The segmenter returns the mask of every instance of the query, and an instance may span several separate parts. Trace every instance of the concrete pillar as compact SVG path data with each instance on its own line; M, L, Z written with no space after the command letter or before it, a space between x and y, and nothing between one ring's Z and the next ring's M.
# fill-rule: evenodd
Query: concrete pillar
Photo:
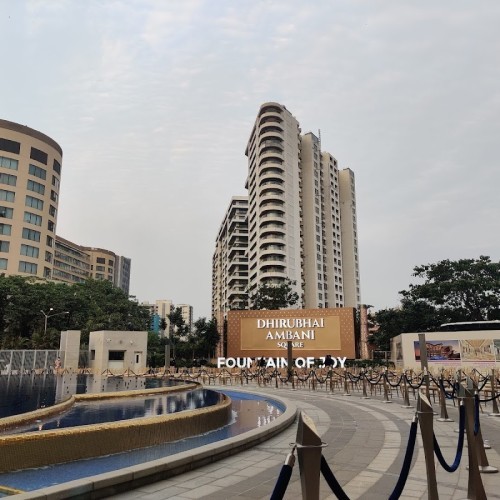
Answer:
M61 363L63 369L76 371L78 369L78 365L80 349L80 343L81 331L77 330L61 331L60 350L63 353Z

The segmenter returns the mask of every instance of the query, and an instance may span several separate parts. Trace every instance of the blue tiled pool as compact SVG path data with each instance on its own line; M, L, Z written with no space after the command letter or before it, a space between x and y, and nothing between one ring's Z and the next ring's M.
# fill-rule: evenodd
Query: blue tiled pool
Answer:
M230 390L221 392L228 395L233 400L233 420L229 425L208 433L174 442L137 450L133 450L123 453L50 466L39 469L33 469L0 474L0 485L21 490L29 491L77 479L115 470L169 456L208 444L223 440L265 425L273 421L285 411L283 404L275 400L258 395Z

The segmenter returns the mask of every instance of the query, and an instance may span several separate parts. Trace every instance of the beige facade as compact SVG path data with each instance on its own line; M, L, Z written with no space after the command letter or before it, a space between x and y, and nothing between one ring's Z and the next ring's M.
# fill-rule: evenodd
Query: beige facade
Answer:
M247 251L248 247L248 229L247 225L248 197L244 196L235 196L231 200L218 233L212 263L212 311L225 313L232 309L243 309L247 307L248 269ZM217 318L220 325L223 316Z
M61 180L62 158L62 149L54 140L42 133L28 127L4 120L0 120L0 274L30 276L69 283L83 282L90 277L97 279L108 279L128 294L130 281L130 259L116 255L108 250L80 246L56 235L59 193Z
M101 374L107 370L111 371L114 374L122 374L128 371L132 371L137 374L141 373L145 373L146 368L147 348L147 331L99 331L97 332L90 332L89 341L89 346L90 356L89 367L95 374Z
M271 101L261 106L247 145L248 173L246 184L249 196L233 198L219 230L213 257L212 310L220 325L228 310L251 308L246 291L254 289L263 283L278 284L288 278L295 282L295 290L301 298L298 308L321 308L358 307L361 301L360 293L354 173L349 169L339 170L337 161L330 153L321 151L321 139L310 132L302 135L298 120L282 105ZM237 201L248 204L247 210L237 214ZM240 295L233 295L233 285L237 285ZM237 217L239 226L233 224Z
M50 279L52 275L60 182L61 182L62 149L54 140L42 133L25 126L4 120L0 121L0 272L10 275L33 276Z
M86 281L87 279L108 280L128 294L129 293L131 260L127 258L117 255L113 252L108 250L98 248L82 246L56 235L55 250L55 256L53 266L53 279L67 283L80 283Z
M188 331L191 331L193 327L193 308L191 305L185 304L179 304L174 307L182 309L181 310L181 312L184 323L188 328Z

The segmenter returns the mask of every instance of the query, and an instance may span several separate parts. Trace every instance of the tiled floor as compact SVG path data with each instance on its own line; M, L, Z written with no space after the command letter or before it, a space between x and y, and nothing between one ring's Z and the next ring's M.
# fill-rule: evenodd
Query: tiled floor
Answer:
M401 401L394 400L392 404L386 404L380 399L363 399L357 394L347 397L340 393L332 394L322 391L281 389L245 386L245 389L277 394L294 401L302 411L312 418L324 444L323 455L349 498L375 500L388 498L398 480L407 444L410 425L416 410L401 407ZM283 433L251 449L190 472L112 497L119 499L141 499L145 500L206 498L211 499L268 499L271 495L284 460L296 438L296 424ZM462 462L456 473L447 473L436 463L439 498L454 500L467 497L468 474L467 465L467 448L464 447ZM402 494L403 499L427 499L427 479L423 448L418 434L410 475ZM451 406L448 411L455 422L439 422L434 418L434 431L444 456L451 463L456 453L458 412ZM481 421L483 438L489 440L492 446L487 455L490 465L500 468L500 419L483 414ZM500 499L500 473L480 475L488 499ZM293 499L302 498L298 461L296 463L284 498ZM336 499L325 480L320 478L320 499Z

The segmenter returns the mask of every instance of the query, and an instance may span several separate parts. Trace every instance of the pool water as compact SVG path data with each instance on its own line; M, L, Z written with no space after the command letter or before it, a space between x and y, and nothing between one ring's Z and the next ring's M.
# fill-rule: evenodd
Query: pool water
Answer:
M48 374L37 375L33 373L26 375L0 375L0 418L7 417L51 406L64 400L73 394L96 393L162 387L185 383L181 380L165 379L151 379L143 377L105 377L83 374L66 374L62 375Z
M0 435L57 429L111 422L173 413L217 405L222 399L221 393L201 388L175 393L169 395L161 394L94 401L77 402L72 408L62 414L39 420L34 424L17 427L0 433Z
M254 394L222 390L221 393L226 394L232 399L233 420L230 424L212 432L169 443L107 456L54 465L36 469L32 469L0 474L0 485L25 491L29 491L77 479L115 470L169 456L205 445L226 439L250 430L264 426L277 418L285 411L285 407L279 402L263 396Z

